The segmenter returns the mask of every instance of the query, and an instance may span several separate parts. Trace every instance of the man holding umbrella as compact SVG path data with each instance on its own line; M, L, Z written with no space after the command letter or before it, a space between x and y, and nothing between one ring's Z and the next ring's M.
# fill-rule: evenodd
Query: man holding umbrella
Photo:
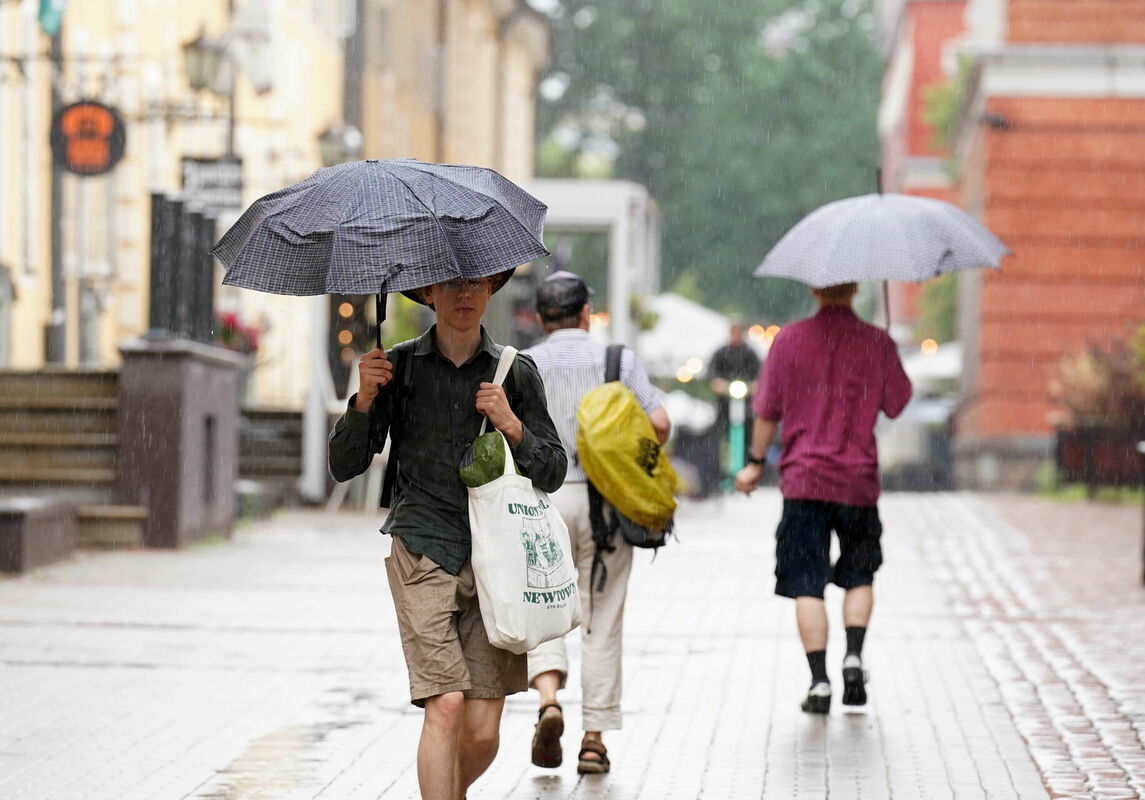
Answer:
M411 702L426 709L417 760L422 798L460 800L495 757L504 696L526 689L526 657L492 647L486 635L471 570L467 491L457 469L484 418L506 437L518 468L539 488L551 492L562 484L568 460L546 408L544 390L532 359L518 355L504 387L491 383L502 348L491 340L480 323L490 296L507 282L515 266L549 255L541 239L546 206L491 169L427 163L411 159L367 160L320 169L304 181L259 198L221 239L212 252L227 266L224 284L286 295L377 294L378 346L360 360L360 391L352 397L329 442L329 471L342 481L364 472L389 435L397 494L383 529L394 536L386 566L410 676ZM436 322L423 336L385 351L380 340L386 293L397 291L434 309Z
M912 392L892 339L882 330L859 320L850 306L858 284L850 283L812 290L820 306L815 317L787 326L778 334L760 372L760 390L753 400L754 424L747 465L736 476L736 488L750 495L762 476L765 456L781 419L784 425L784 452L780 463L783 513L776 535L776 594L795 599L797 624L812 675L810 691L801 708L812 713L828 713L831 701L831 686L826 669L828 622L823 597L829 580L845 590L843 612L848 647L843 664L844 705L864 705L866 697L861 651L872 608L874 574L882 562L880 543L881 527L876 504L879 493L877 450L873 431L880 410L893 418L903 410ZM837 563L830 565L830 534L834 529L842 552Z
M346 480L364 471L396 425L404 432L398 472L398 499L382 527L394 537L386 566L410 679L411 701L426 710L418 753L418 776L423 798L459 799L491 763L498 749L500 719L506 695L527 690L526 657L493 647L486 637L469 560L470 538L466 489L458 476L458 464L485 417L509 441L515 463L540 488L551 493L561 486L567 466L565 453L548 413L543 385L532 359L520 354L506 389L490 382L502 348L493 342L479 322L491 294L508 280L508 272L491 278L450 280L405 293L434 309L436 322L422 337L394 346L394 356L379 348L364 355L359 363L360 389L337 424L330 441L330 467L335 479ZM409 393L403 420L395 419L401 379L395 380L395 361L401 362L400 376L409 364Z
M832 692L825 665L828 626L822 593L828 580L845 589L843 612L848 644L843 664L844 705L866 703L865 676L861 653L873 602L872 581L881 561L881 526L876 505L880 489L874 426L880 411L893 418L903 410L912 391L894 344L887 332L859 320L850 307L860 281L884 281L884 304L887 280L920 281L963 269L998 268L1009 249L971 216L951 204L928 198L880 192L839 200L819 207L786 233L754 271L756 277L783 277L809 284L820 308L814 317L785 327L775 339L760 373L759 392L752 401L755 420L747 466L736 475L736 488L750 495L762 475L764 458L781 419L784 426L783 455L779 464L784 507L777 534L777 594L795 598L797 623L812 675L811 687L802 707L807 712L828 713ZM830 564L830 531L837 533L841 552L838 562Z

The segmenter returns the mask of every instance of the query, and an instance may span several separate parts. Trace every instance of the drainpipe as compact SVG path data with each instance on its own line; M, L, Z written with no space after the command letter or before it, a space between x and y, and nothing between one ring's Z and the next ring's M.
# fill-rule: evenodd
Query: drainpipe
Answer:
M34 125L35 119L36 87L39 70L35 54L37 38L37 0L24 0L23 42L24 68L24 86L21 146L22 197L24 226L22 246L22 272L27 279L34 279L36 272L34 264L34 243L38 218L38 180L34 170L35 159L33 155Z
M48 327L46 361L50 363L61 364L66 362L67 310L66 283L63 265L63 168L53 156L51 163L50 198L51 209L50 228L51 244L51 314ZM51 39L50 54L51 91L51 114L52 120L63 104L59 88L62 77L62 35L63 23Z
M445 136L446 132L445 119L445 77L446 51L448 36L448 8L449 0L437 0L437 20L435 65L436 63L434 94L435 128L435 138L434 161L441 163L446 159Z

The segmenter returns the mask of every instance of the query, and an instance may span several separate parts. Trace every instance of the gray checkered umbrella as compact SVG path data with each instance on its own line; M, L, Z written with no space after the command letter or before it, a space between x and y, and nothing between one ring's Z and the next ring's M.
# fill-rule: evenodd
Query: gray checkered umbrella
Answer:
M221 239L212 251L227 268L224 284L279 294L310 295L326 293L375 294L415 289L451 279L488 277L549 254L541 241L546 206L492 169L467 166L443 165L404 159L351 162L318 170L305 180L257 200Z
M878 280L923 281L946 273L969 268L997 268L1009 250L997 237L964 211L950 204L934 199L896 194L869 194L828 203L809 214L782 237L753 273L757 277L782 277L794 279L818 288L845 283Z

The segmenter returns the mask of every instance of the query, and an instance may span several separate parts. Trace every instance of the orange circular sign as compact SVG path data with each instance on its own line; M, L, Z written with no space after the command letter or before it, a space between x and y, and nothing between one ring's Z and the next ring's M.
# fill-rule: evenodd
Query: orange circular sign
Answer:
M115 109L95 101L80 101L64 107L57 112L53 120L50 137L52 149L55 159L71 172L82 175L98 175L110 171L122 157L125 149L125 129L119 114Z

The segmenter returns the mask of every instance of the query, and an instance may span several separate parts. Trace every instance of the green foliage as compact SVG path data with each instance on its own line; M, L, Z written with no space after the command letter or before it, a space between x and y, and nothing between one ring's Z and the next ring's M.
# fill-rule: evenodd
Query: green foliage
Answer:
M1067 421L1074 424L1099 424L1125 428L1136 432L1145 433L1145 382L1142 378L1145 362L1142 352L1142 344L1145 334L1139 329L1130 340L1117 340L1106 346L1093 344L1084 350L1063 357L1050 387L1053 398L1067 409Z
M944 163L945 170L954 182L960 179L960 165L957 156L953 153L972 74L973 61L963 56L959 61L956 77L923 89L923 119L933 128L932 145L935 149L948 153Z
M972 74L973 62L964 57L959 60L957 73L952 79L927 87L923 89L923 118L933 129L932 146L939 150L950 150L955 144L955 139Z
M545 234L545 245L553 255L552 260L552 268L570 270L581 276L594 291L591 303L596 310L605 310L608 306L608 238L605 234L584 233L555 235Z
M949 342L956 338L956 323L958 287L957 276L948 274L927 282L923 287L919 301L919 316L915 326L915 339L920 340L931 338L940 343Z
M393 298L395 302L389 305L383 331L383 344L388 350L392 345L418 337L425 331L425 307L411 300L400 294L395 294ZM368 345L373 348L373 340Z
M611 176L646 184L660 205L662 217L662 284L692 289L705 304L754 318L784 321L807 311L806 287L789 281L753 279L750 273L782 235L803 216L827 201L874 190L878 152L875 121L883 65L869 38L873 25L867 1L859 0L631 0L621 3L562 0L555 20L556 58L545 85L568 84L561 97L540 104L538 172L549 177L583 173L584 167L611 161Z

